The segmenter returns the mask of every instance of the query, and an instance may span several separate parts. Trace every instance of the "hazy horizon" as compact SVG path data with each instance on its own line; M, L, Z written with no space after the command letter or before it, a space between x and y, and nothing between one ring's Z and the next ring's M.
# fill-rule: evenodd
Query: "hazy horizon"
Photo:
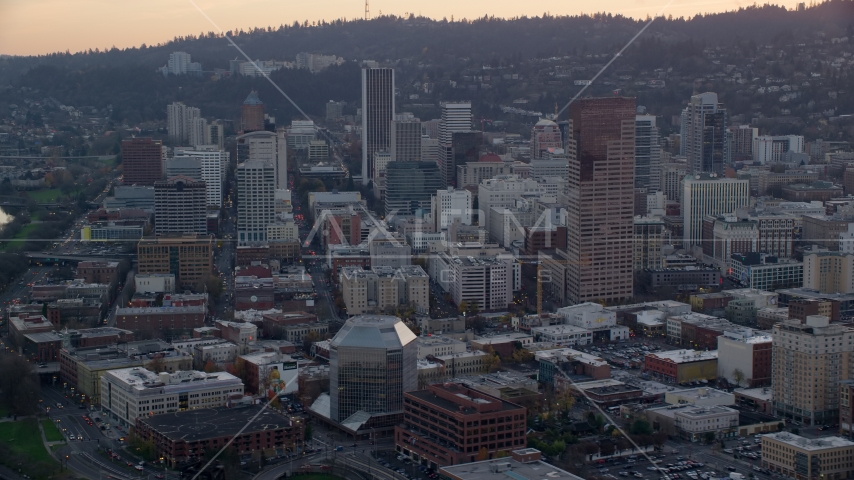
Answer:
M270 26L289 25L295 22L363 18L364 14L364 0L329 0L290 2L267 0L244 0L238 4L227 0L195 0L196 4L210 19L206 18L190 0L147 0L143 9L129 3L112 0L4 0L0 6L0 54L27 56L69 51L73 53L93 49L138 47L142 44L153 45L170 41L176 36L197 35L202 32L218 31L213 22L225 31ZM587 3L544 0L531 9L529 3L498 0L490 3L472 2L461 5L450 0L435 0L428 4L387 0L372 0L370 4L371 16L390 15L404 16L410 13L436 19L480 18L486 15L507 18L523 16L535 17L547 12L557 16L604 12L636 18L645 18L656 14L691 17L697 14L719 13L753 5L752 1L730 0L675 0L666 8L667 0L609 0ZM800 0L783 0L777 4L792 10Z

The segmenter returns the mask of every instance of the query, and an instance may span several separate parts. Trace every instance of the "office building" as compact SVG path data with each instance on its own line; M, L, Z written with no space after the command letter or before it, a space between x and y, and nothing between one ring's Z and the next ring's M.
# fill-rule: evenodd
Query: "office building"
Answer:
M681 127L682 131L680 148L684 148L683 154L687 157L688 173L692 174L705 173L714 173L722 176L728 157L727 124L727 112L718 101L717 93L709 92L692 96L688 106L683 110Z
M326 120L338 120L342 117L343 109L345 102L338 102L331 100L326 104L326 114L325 116Z
M476 150L482 141L482 134L480 138L471 129L471 102L445 102L441 104L442 112L438 135L439 145L439 154L438 163L442 178L443 186L457 186L456 177L456 167L463 162L457 162L457 157L463 157L467 156L477 158ZM465 133L469 134L456 137L457 145L454 147L455 133ZM471 155L472 145L477 142L474 146L475 152Z
M237 224L238 240L240 244L244 244L267 241L266 236L267 227L275 222L275 171L273 163L256 160L250 160L237 166Z
M549 472L551 478L558 480L582 480L578 476L542 461L541 451L531 448L510 451L510 456L501 456L489 460L479 461L452 466L441 467L438 474L450 480L502 480L508 477L521 480L531 480L538 479L545 472ZM404 453L408 452L404 448Z
M138 274L175 274L175 285L182 287L194 287L196 283L211 275L213 266L212 258L213 238L206 236L185 236L175 237L142 238L137 246L138 267Z
M205 326L206 310L206 305L149 307L138 307L116 308L115 313L116 327L136 332L145 331L152 333L181 330L186 332L192 329Z
M758 137L754 140L753 155L753 160L762 164L783 162L784 156L787 152L804 153L804 136L792 135L776 136L764 135Z
M449 247L447 251L441 251L429 258L429 272L432 279L439 284L443 291L449 293L456 305L466 304L470 306L476 305L482 311L497 311L505 309L513 302L513 292L521 287L521 266L510 253L494 244L456 244Z
M362 184L367 185L372 180L374 172L373 163L374 154L378 151L391 149L391 123L394 119L395 109L395 93L394 72L393 68L362 68Z
M442 188L437 164L428 162L415 161L411 162L390 162L386 169L386 184L385 207L386 215L396 212L397 215L414 215L419 208L427 211L431 205L431 199L437 190Z
M522 179L515 175L501 175L496 177L483 180L478 187L478 201L479 211L484 213L478 220L478 225L486 230L490 229L490 217L487 213L496 208L509 208L514 207L517 201L527 197L543 196L546 192L543 185L532 179Z
M167 127L170 141L174 145L196 145L190 141L191 135L195 141L197 135L190 134L199 124L196 120L202 120L199 109L185 105L181 102L176 102L167 106ZM200 144L204 142L197 142Z
M753 159L753 149L754 143L758 135L758 128L752 127L748 125L740 125L736 126L729 126L728 131L730 142L729 150L731 158L734 162L739 161L747 161Z
M612 301L628 299L633 295L634 183L635 132L635 102L634 98L613 97L581 99L569 107L577 153L569 156L567 239L567 298L574 303L596 300Z
M283 132L276 133L265 131L259 131L237 136L237 161L238 165L249 160L271 163L274 169L275 189L287 189L288 185L287 174L287 143Z
M561 148L550 148L538 159L532 159L530 163L530 177L534 179L542 179L550 177L556 177L562 179L566 179L568 175L568 162L566 152Z
M329 343L330 363L330 395L326 401L328 410L319 411L312 405L312 410L353 431L373 428L390 430L402 420L404 408L404 393L415 390L417 386L417 350L416 337L398 317L365 315L350 318Z
M317 128L312 120L293 120L287 130L287 147L296 150L308 150L311 142L315 140L317 133Z
M472 225L472 196L471 192L465 189L456 189L449 187L445 190L437 190L431 201L431 209L434 225L434 230L438 232L446 228L451 224L457 221L464 225Z
M101 376L101 408L123 426L134 426L137 418L166 413L178 412L193 409L225 406L230 395L243 395L243 384L240 379L226 372L206 373L198 371L181 371L173 373L156 373L140 367L109 370Z
M221 208L223 198L223 185L225 177L225 172L229 162L229 154L218 147L211 145L210 148L187 149L176 148L172 159L168 160L166 164L166 179L176 175L184 175L205 182L206 204L211 207Z
M683 248L689 248L694 245L702 246L703 234L702 229L705 216L714 216L732 213L749 205L750 195L749 180L743 179L725 178L713 173L701 173L694 175L687 175L683 180L683 188L681 212L683 219Z
M308 158L309 162L314 163L329 159L329 148L325 140L312 140L308 146Z
M652 269L654 270L663 268L663 248L665 236L665 229L664 222L658 217L635 217L633 221L634 229L634 239L633 270L637 272L647 269Z
M636 115L635 120L635 188L643 188L650 192L660 190L661 149L659 142L659 133L654 115Z
M563 148L563 144L561 132L557 125L554 121L546 119L541 119L532 127L530 147L532 160L542 158L545 153L551 148Z
M153 186L155 182L162 179L162 142L148 137L140 137L123 140L121 145L123 170L123 185Z
M438 383L425 389L405 393L405 401L403 423L395 428L395 444L398 451L406 450L409 456L420 458L422 464L430 468L473 462L486 453L487 457L508 455L510 451L524 448L526 444L526 409L520 406L473 389L461 383ZM455 433L452 425L494 425L498 433L495 439L479 433L478 429L462 428Z
M241 131L243 134L255 131L264 131L264 125L265 111L263 103L258 96L257 92L253 90L244 101L241 107Z
M177 176L155 183L155 231L157 236L193 234L207 234L206 209L206 183L184 176Z
M682 182L686 175L687 171L687 165L683 162L681 163L670 162L666 163L662 163L660 178L660 189L664 194L668 200L681 203L683 188Z
M717 377L737 386L751 388L771 385L772 359L772 337L766 333L758 332L748 328L725 330L722 336L717 337L718 363Z
M807 316L806 321L790 320L774 325L772 332L773 343L772 362L772 382L775 414L807 425L835 424L839 416L838 381L850 379L851 355L854 350L854 329L842 324L830 324L827 316Z
M421 145L422 141L421 122L410 113L396 114L391 126L390 152L390 161L405 161L409 162L416 161L421 161Z
M809 438L786 432L764 434L761 441L762 467L787 478L792 478L796 480L835 479L850 478L854 459L854 442L837 436L823 436L819 438Z

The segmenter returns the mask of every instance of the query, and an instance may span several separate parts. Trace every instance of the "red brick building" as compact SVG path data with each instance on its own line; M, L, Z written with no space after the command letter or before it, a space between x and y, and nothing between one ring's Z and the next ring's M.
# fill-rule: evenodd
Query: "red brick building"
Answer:
M44 332L24 335L25 340L22 349L24 357L30 361L42 363L59 361L59 353L62 348L62 338L54 332Z
M229 447L239 455L263 454L269 458L285 454L287 449L303 444L305 432L305 420L297 417L287 417L272 409L266 409L259 414L262 405L243 406L199 409L149 416L141 416L136 420L135 433L142 441L150 441L154 444L156 458L163 458L167 464L173 467L181 463L201 460L206 451L222 449L234 438ZM186 425L195 425L191 432L186 432Z
M123 185L146 185L153 186L155 182L161 180L163 175L162 168L162 142L148 137L125 139L121 143L123 170Z
M83 261L78 263L76 278L82 278L87 283L112 284L118 274L119 262Z
M307 312L299 311L291 311L293 312L270 314L266 314L262 316L262 325L263 333L266 338L281 338L283 326L294 325L309 323L313 323L317 321L317 316Z
M488 395L460 384L432 384L427 389L404 393L404 424L395 427L395 448L399 453L422 458L421 465L427 464L432 468L471 462L484 454L489 458L494 458L500 452L508 453L526 447L526 408Z
M648 373L653 379L669 383L679 383L703 380L713 380L717 378L717 351L703 351L682 349L646 354L644 361L643 372Z
M142 330L152 330L156 331L169 330L188 330L199 327L204 326L205 314L205 306L189 306L185 307L161 307L139 308L118 308L115 315L117 328L135 331Z
M539 228L525 227L525 254L529 256L536 256L540 250L557 249L566 250L566 240L567 236L566 227L562 226L558 226L553 228Z
M62 335L68 335L71 347L76 348L88 348L115 345L121 343L127 343L133 340L134 335L132 331L109 327L101 327L97 328L75 330L70 330Z
M266 263L270 257L269 254L269 247L265 245L254 246L242 245L236 247L235 266L238 267L249 267L253 262L260 263Z

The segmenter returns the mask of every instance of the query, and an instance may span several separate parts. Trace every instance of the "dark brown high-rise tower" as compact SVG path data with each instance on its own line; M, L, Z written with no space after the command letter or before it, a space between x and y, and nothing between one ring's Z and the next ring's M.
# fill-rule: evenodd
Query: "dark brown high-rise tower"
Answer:
M602 300L607 301L627 300L633 295L633 227L636 107L634 98L609 97L581 99L572 104L569 111L576 151L574 155L569 155L567 248L568 260L566 275L567 300L573 303Z
M134 138L127 140L123 140L121 145L123 169L123 185L146 185L151 186L162 178L162 141L145 138Z

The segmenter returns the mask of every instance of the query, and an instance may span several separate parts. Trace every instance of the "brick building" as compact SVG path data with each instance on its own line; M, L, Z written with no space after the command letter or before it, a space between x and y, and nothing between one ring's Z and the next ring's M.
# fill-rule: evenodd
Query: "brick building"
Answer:
M821 315L829 317L833 321L838 321L840 318L840 306L838 301L827 299L817 299L795 298L790 300L788 304L789 312L789 318L805 321L808 316L817 315Z
M427 461L421 463L433 468L471 462L483 455L493 459L500 451L506 453L526 447L526 409L518 405L499 399L457 383L429 385L428 389L404 393L404 413L403 424L395 427L395 447L398 452L410 456L416 455Z
M714 380L717 376L717 351L679 350L673 350L655 353L648 353L645 357L643 371L650 374L655 379L668 383L681 383L702 380Z
M144 238L140 241L137 247L138 265L138 274L173 274L177 285L193 288L197 282L211 276L213 265L212 255L213 243L212 237L199 235L195 236Z
M62 348L62 338L54 332L44 332L42 333L34 333L24 335L24 342L22 346L22 351L25 358L33 362L43 363L48 362L59 362L59 353Z
M143 330L150 330L159 331L167 329L172 330L187 330L204 326L205 306L186 306L184 307L159 307L137 308L117 308L115 313L116 327L134 331Z
M112 284L118 274L119 262L83 261L78 263L76 274L76 278L83 279L85 283Z
M140 137L123 140L121 144L123 171L123 185L153 185L162 178L162 141L146 137Z

